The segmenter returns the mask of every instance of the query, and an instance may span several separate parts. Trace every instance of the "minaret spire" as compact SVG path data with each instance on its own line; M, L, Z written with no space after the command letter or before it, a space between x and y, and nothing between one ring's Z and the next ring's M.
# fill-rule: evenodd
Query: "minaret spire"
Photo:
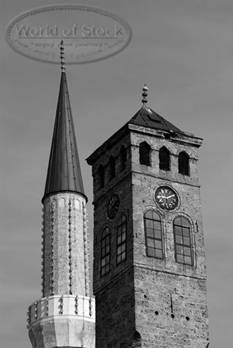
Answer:
M49 162L45 190L43 199L48 195L52 193L63 192L76 192L85 196L78 153L76 141L75 131L71 109L66 75L64 53L64 44L61 40L60 47L61 69L60 89L58 98L55 122Z

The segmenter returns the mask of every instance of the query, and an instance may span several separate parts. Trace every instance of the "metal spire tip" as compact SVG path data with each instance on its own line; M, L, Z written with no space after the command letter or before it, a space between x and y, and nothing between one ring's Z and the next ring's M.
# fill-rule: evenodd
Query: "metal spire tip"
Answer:
M148 88L146 84L144 84L142 91L142 102L144 106L148 101L147 96L148 98Z
M61 40L60 45L60 55L61 71L64 72L65 72L65 65L64 50L64 42L65 41Z

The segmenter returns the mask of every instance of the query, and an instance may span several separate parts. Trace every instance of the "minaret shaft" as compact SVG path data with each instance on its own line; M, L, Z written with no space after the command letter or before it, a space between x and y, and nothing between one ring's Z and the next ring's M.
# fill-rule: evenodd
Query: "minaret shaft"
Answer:
M86 203L85 198L78 194L66 192L68 193L61 193L49 196L44 200L43 235L43 253L42 257L43 267L42 274L43 292L43 296L48 296L60 294L70 294L87 296L89 293L89 287L87 238Z

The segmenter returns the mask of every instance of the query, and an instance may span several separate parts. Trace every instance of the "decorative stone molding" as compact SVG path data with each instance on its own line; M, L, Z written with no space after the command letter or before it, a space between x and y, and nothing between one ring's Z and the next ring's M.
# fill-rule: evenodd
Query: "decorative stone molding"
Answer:
M42 212L42 232L41 249L41 279L42 293L44 297L45 281L45 231L45 209L43 205Z
M50 280L50 295L53 295L54 291L54 244L54 236L55 218L56 200L53 200L51 204L50 217L51 215L50 223L51 221L50 234L51 247L50 256L50 260L51 258L50 265L51 269Z
M66 295L61 296L57 295L42 298L38 301L34 302L28 309L28 316L27 320L29 328L39 321L50 317L57 318L67 316L71 318L77 318L84 319L88 321L95 322L95 299L91 297L82 296Z
M72 226L72 203L71 199L69 199L68 204L68 249L69 267L69 293L72 294Z
M86 297L89 292L89 254L88 245L87 226L87 215L86 206L87 205L83 204L83 234L84 252L84 265L85 283L85 293Z

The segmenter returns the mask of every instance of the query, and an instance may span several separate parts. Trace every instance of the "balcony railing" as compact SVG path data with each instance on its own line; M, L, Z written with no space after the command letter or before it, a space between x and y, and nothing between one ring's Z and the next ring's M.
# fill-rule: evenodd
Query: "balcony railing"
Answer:
M29 308L28 313L28 317L27 321L28 323L28 328L36 322L49 317L56 317L73 316L77 318L84 319L90 321L95 321L95 299L91 297L82 296L66 295L58 296L60 295L55 295L51 296L42 298L38 301L34 302Z

